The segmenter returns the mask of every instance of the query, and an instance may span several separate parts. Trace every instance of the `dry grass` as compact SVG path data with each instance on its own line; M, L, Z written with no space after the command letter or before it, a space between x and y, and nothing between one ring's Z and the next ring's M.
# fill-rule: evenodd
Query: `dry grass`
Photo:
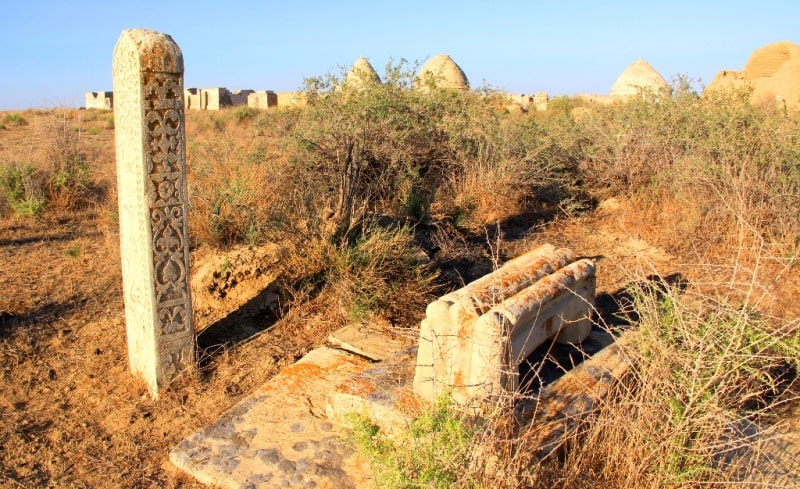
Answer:
M0 482L13 486L134 487L194 487L197 483L172 471L164 461L168 449L323 340L332 327L362 319L413 327L433 296L490 270L495 263L544 240L601 258L598 278L607 293L654 273L682 272L691 284L684 293L636 294L639 340L627 354L636 360L632 379L587 422L566 435L560 455L531 467L529 435L504 416L479 423L438 412L432 419L444 427L469 430L474 451L456 452L445 468L459 477L441 479L457 487L686 487L727 484L759 469L739 454L761 450L755 441L731 430L746 420L777 430L791 422L783 410L798 403L795 376L798 356L797 245L800 232L796 151L800 130L796 118L772 107L752 107L743 99L697 99L688 94L656 103L633 102L611 107L583 107L578 118L565 98L549 114L505 115L490 98L442 92L427 98L402 90L402 74L375 93L320 97L303 111L187 113L191 238L195 250L224 249L230 245L278 243L285 252L276 268L284 307L279 318L249 318L247 325L264 332L243 345L219 344L203 352L203 368L179 379L158 403L127 373L117 245L111 114L86 111L26 111L0 131L0 167L25 175L23 195L46 202L36 218L25 218L13 208L8 178L0 194L0 248L6 268L0 278L0 357L4 382L0 394ZM610 214L592 207L609 196L622 202L622 210ZM647 243L661 250L657 261L640 260L639 246ZM434 452L445 439L422 438Z

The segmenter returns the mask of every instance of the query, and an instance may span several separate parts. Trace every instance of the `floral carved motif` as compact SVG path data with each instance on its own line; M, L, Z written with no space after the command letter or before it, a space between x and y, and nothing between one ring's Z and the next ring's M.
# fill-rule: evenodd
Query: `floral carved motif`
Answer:
M193 334L191 323L191 301L189 293L189 262L185 208L187 203L185 176L185 140L183 124L182 82L180 74L145 72L143 76L145 100L146 147L147 191L150 210L157 316L160 326L158 334L163 339L159 341L160 358L167 368L179 368L189 361L185 353L171 352L168 339L184 337Z

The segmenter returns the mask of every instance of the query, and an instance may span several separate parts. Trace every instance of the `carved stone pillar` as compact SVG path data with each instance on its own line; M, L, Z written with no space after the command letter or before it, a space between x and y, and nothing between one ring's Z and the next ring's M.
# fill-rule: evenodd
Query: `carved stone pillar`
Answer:
M130 369L145 381L152 396L157 398L160 391L180 372L195 364L195 343L189 282L190 266L187 223L188 197L185 174L185 123L183 99L183 58L180 49L170 36L145 29L131 29L122 32L113 54L113 82L120 239L126 325Z

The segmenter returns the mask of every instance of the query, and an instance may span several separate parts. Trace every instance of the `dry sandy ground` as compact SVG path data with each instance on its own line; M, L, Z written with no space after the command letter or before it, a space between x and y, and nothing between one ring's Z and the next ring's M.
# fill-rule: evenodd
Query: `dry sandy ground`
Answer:
M167 461L167 452L184 437L204 425L314 347L322 343L330 331L342 325L325 320L323 307L313 304L293 310L278 322L269 313L226 316L240 305L230 301L198 301L198 331L214 326L218 331L203 338L204 352L200 369L177 380L158 402L150 399L143 384L128 373L118 245L113 216L102 204L96 210L70 215L48 215L39 219L0 219L0 486L15 488L49 487L136 488L163 487L200 487L194 481L175 471ZM593 216L559 222L504 244L509 257L545 240L572 247L578 254L598 257L600 291L615 291L631 277L657 272L663 274L684 273L690 281L702 282L702 269L685 263L630 231L637 213L621 203L596 212ZM102 129L93 147L104 179L113 175L112 130ZM18 128L0 132L0 157L19 151L26 145ZM772 291L776 308L785 314L798 314L790 290L797 290L796 278L781 294ZM227 348L213 346L236 329L246 329L250 340ZM206 249L194 250L194 267L219 258ZM102 117L88 123L103 127Z

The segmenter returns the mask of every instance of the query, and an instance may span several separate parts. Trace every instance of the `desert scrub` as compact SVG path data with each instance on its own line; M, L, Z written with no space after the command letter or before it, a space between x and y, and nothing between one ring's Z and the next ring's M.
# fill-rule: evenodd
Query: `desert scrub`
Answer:
M378 427L364 415L350 415L349 419L354 445L368 458L376 476L376 486L396 489L429 488L443 489L480 487L471 476L470 459L478 431L477 421L458 411L447 397L442 397L429 409L424 410L413 419L407 429L390 438L381 433Z
M7 127L22 126L28 125L28 121L20 114L16 113L11 113L13 114L8 114L4 116L2 120L2 124Z
M759 457L759 441L745 429L755 421L768 426L777 408L799 395L796 384L799 330L796 320L774 324L745 308L731 307L705 297L688 299L676 290L655 291L645 287L635 294L635 307L640 319L632 343L625 351L633 366L630 378L618 388L611 401L603 404L590 422L565 435L562 460L550 459L535 467L532 473L544 487L554 484L570 487L692 487L731 484L765 469L754 463ZM529 430L535 440L535 425Z
M326 297L331 304L338 304L338 312L343 321L387 320L396 325L410 327L416 324L424 314L424 307L434 298L436 273L420 250L415 246L413 230L408 227L386 226L371 221L352 234L348 240L341 243L330 234L322 230L307 234L295 244L296 256L286 262L288 270L284 278L294 300L300 302L316 297Z
M30 217L39 215L45 210L46 200L44 193L44 174L30 164L11 163L0 165L0 205L0 213L5 216L11 211L16 217Z
M269 154L253 140L245 140L226 135L211 139L191 139L187 153L188 181L191 206L189 213L190 235L197 241L216 246L225 246L238 243L260 244L264 238L264 233L270 222L273 203L281 192L280 186L285 183L279 176L281 170L271 165Z
M41 157L45 160L41 164L47 176L45 190L48 207L52 209L72 211L85 207L99 200L102 196L102 191L98 186L94 185L92 169L82 148L80 135L70 130L66 119L53 118L45 119L37 129L40 140Z
M610 196L636 198L647 204L670 211L688 201L693 202L674 232L674 247L691 241L707 248L723 244L738 221L744 220L750 223L767 242L785 242L792 239L800 229L800 215L794 211L800 204L800 168L797 149L800 142L800 122L797 117L788 116L784 108L775 104L754 105L750 100L750 92L712 93L699 97L685 80L679 80L670 97L634 98L624 103L605 107L594 107L576 122L582 139L579 148L581 178L592 195L600 199Z
M255 108L247 106L243 106L236 109L234 113L234 117L237 121L241 123L249 120L254 118L260 111Z
M342 85L335 77L307 80L309 105L295 124L289 136L308 189L321 198L323 205L332 208L340 239L346 240L349 233L371 214L388 211L401 216L408 208L409 195L434 195L441 182L446 163L451 160L452 153L447 136L438 123L445 109L433 99L402 88L405 78L360 90L344 88L339 91L333 88ZM414 212L425 208L416 206Z

